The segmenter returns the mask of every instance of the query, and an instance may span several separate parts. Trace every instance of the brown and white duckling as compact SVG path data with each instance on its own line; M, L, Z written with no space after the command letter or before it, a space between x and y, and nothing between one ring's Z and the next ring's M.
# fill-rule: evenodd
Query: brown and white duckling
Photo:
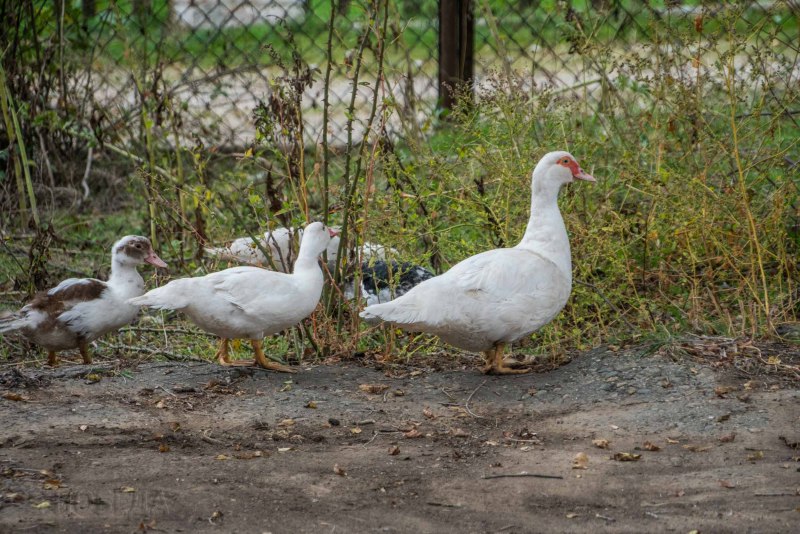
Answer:
M149 240L141 236L125 236L112 246L112 266L108 282L90 278L69 278L47 292L39 293L26 305L18 311L0 319L0 334L17 332L48 351L48 364L57 365L56 352L78 348L85 364L92 362L87 346L92 341L133 321L139 310L139 306L128 303L128 299L144 294L144 282L136 267L146 262L163 269L168 265L156 255Z

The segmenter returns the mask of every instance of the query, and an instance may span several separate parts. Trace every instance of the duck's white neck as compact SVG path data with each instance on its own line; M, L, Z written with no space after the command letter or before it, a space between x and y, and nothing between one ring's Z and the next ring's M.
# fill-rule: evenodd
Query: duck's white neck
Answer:
M310 271L315 270L321 272L319 265L318 257L313 256L309 254L303 255L302 250L294 264L294 272L296 273L302 271Z
M296 260L294 266L293 275L296 275L312 279L321 286L324 282L323 274L319 262L319 254L314 254L308 249L304 249L301 242L301 246Z
M127 287L134 292L144 287L144 281L137 270L137 266L121 258L115 256L112 260L112 264L108 282L111 286L119 288Z
M533 181L530 218L524 236L516 248L530 249L535 251L548 259L558 266L564 275L571 281L572 274L570 245L565 225L558 206L557 201L560 186L551 182L542 184L543 180L537 181L534 176Z

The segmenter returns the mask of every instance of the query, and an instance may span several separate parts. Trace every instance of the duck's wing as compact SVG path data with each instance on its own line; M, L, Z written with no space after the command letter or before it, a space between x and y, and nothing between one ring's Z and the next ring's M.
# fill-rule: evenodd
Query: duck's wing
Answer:
M47 291L36 294L31 301L18 311L3 317L0 326L0 332L8 332L28 328L36 328L45 322L57 319L71 327L74 323L79 322L80 313L74 309L78 304L85 303L101 298L108 287L106 283L95 279L85 279L71 278L63 281L55 287Z
M222 299L247 314L257 314L267 310L291 305L292 301L296 294L296 286L291 275L279 272L252 267L237 267L209 275L209 281L212 285L215 297Z
M49 300L58 300L63 302L72 301L79 302L99 298L108 287L107 283L97 279L89 278L77 279L79 278L70 278L63 281L53 288L49 290L44 294L40 294L31 301L31 305L38 302L43 303Z
M493 301L502 301L521 294L529 295L534 294L541 288L565 282L564 277L559 275L558 268L553 262L534 252L513 248L497 249L479 254L457 264L447 272L447 283L452 284L462 295L475 296L481 295Z
M95 307L95 303L101 302L107 297L109 288L107 283L96 279L81 279L72 278L63 281L58 285L47 292L38 295L25 307L56 318L76 334L87 335L91 329L87 315L87 311Z
M538 300L549 301L562 292L561 287L569 284L553 263L537 254L516 249L496 249L469 258L461 262L442 275L426 280L391 302L369 306L360 315L367 320L379 319L399 324L434 328L468 321L476 313L511 314L526 313Z

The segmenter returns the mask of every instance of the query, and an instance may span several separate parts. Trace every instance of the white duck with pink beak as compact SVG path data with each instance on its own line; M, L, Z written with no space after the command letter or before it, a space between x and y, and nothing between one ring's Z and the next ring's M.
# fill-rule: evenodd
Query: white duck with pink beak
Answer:
M359 315L367 321L385 321L409 331L432 333L448 343L464 350L484 353L487 363L483 372L501 374L524 373L530 370L509 368L502 360L505 346L529 335L548 323L563 309L571 292L572 272L569 238L557 202L561 187L577 180L595 182L594 178L582 170L573 156L565 151L547 153L538 163L532 174L531 214L524 237L516 247L491 250L465 259L446 272L421 283L402 296L390 302L367 306Z

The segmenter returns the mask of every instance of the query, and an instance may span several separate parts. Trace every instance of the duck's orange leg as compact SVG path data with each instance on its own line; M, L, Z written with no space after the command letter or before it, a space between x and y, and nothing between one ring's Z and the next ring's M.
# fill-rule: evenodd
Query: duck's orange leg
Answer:
M220 365L226 366L231 364L229 357L228 350L228 339L224 338L220 338L219 345L216 353L216 357Z
M293 368L267 359L262 350L262 345L260 340L252 339L251 342L254 351L257 364L264 368L287 373L296 373L297 371Z
M225 338L221 338L218 350L217 351L216 356L220 365L227 366L250 366L255 364L254 360L230 360L229 355L229 339Z
M499 343L491 350L486 352L487 359L491 353L492 357L488 366L483 369L484 373L489 374L524 374L530 372L531 368L517 369L507 366L503 360L503 355L506 343Z
M79 341L79 350L83 360L83 364L92 364L92 357L89 351L88 343L84 340Z
M58 365L59 361L58 357L55 351L51 350L49 351L48 352L48 365L52 367L56 367Z
M485 374L490 374L493 368L494 360L494 355L496 350L496 346L491 348L483 353L486 364L480 370Z

